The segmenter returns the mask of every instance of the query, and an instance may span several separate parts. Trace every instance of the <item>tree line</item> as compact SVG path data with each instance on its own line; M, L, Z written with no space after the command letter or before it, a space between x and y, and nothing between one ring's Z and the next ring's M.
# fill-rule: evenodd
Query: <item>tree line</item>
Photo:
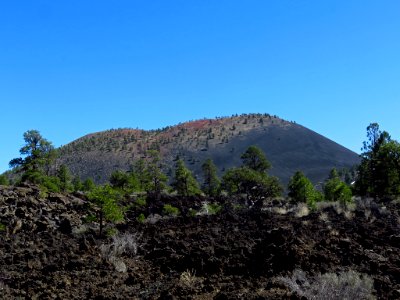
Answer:
M163 167L159 152L155 150L147 151L146 158L137 160L127 172L121 171L116 171L112 173L108 183L113 187L128 192L146 192L150 195L157 197L162 192L174 192L179 195L186 196L204 194L211 197L216 197L224 193L231 195L244 195L250 200L283 196L283 187L277 178L268 174L271 165L262 150L256 146L250 146L241 156L242 162L241 166L228 169L220 179L217 174L217 168L211 159L207 159L202 166L202 176L203 180L200 184L181 158L176 160L174 174L169 185L168 178L162 171ZM377 123L371 123L367 128L367 140L362 144L361 163L357 166L354 183L347 179L343 181L336 170L332 170L322 189L318 191L307 177L299 170L292 177L287 188L289 197L296 201L307 202L311 204L325 199L331 201L348 201L350 195L368 196L374 198L395 197L400 195L400 144L385 131L381 131ZM55 166L54 162L58 156L58 150L36 130L29 130L23 134L24 145L20 150L21 157L10 160L10 167L20 175L18 182L28 182L40 185L44 189L55 192L84 191L89 191L95 187L93 180L89 178L82 182L80 178L72 176L66 165ZM0 184L7 185L9 176L2 174L0 178Z
M123 217L119 204L121 200L135 193L147 195L147 198L158 199L163 193L174 194L181 196L196 196L204 195L208 197L233 196L245 197L252 204L262 204L263 199L282 197L284 189L278 178L268 174L271 165L262 150L256 146L251 146L241 155L242 165L227 170L220 179L217 173L217 168L211 159L207 159L202 165L202 182L198 182L193 174L186 166L184 161L180 158L176 160L174 173L171 180L164 174L160 153L155 150L147 150L146 157L138 160L126 172L118 170L112 173L107 184L97 186L91 178L82 181L77 177L73 177L65 164L55 167L54 163L58 155L57 149L36 130L28 130L23 136L25 144L20 150L21 157L10 160L10 166L20 177L15 183L27 182L39 185L44 192L84 192L99 209L100 225L103 218L115 221ZM378 123L371 123L367 128L367 140L363 144L361 162L357 167L354 182L350 182L349 178L343 179L336 170L332 169L322 188L318 189L301 171L297 171L291 178L287 188L289 200L294 203L303 202L313 209L319 201L338 201L344 206L351 202L353 195L372 197L376 199L392 198L400 196L400 144L391 138L387 131L380 131ZM9 176L2 174L0 178L0 185L7 185Z

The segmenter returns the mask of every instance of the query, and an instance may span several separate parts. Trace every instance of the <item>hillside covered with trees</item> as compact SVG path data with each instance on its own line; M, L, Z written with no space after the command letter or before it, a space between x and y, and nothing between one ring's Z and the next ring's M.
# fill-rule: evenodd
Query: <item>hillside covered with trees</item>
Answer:
M357 154L318 134L300 125L266 114L249 114L229 117L192 121L157 130L147 131L136 129L116 129L90 134L74 141L59 149L59 157L56 164L68 166L72 173L83 179L91 178L96 182L103 183L107 181L113 171L118 170L128 171L140 158L148 159L149 150L158 151L163 166L163 170L171 179L175 162L181 158L198 180L202 178L202 165L206 159L212 159L217 168L217 173L220 177L228 168L237 167L241 164L241 155L250 145L256 145L265 153L272 166L269 172L286 184L295 171L302 170L315 184L324 181L332 168L341 169L345 168L349 169L360 161Z

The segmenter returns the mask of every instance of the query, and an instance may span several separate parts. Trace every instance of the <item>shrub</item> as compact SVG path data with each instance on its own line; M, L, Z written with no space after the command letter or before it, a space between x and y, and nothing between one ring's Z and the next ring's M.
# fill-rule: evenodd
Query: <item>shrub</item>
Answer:
M91 223L96 221L97 219L98 218L94 215L91 214L87 215L85 218L84 216L83 223Z
M139 197L134 201L134 205L137 207L143 207L147 205L147 201L146 201L145 197Z
M289 184L288 183L289 196L294 203L305 202L313 211L316 207L316 203L322 200L322 194L316 190L311 181L301 172L297 171L291 178Z
M205 202L202 202L202 206L200 210L197 214L198 215L212 215L217 213L223 208L217 203L208 203L207 201L203 201Z
M338 201L341 205L345 206L352 201L352 192L350 188L347 184L340 180L340 179L335 169L333 169L330 174L329 179L326 183L324 187L325 200L330 201Z
M195 209L191 208L189 208L188 212L188 216L193 217L197 215L198 213Z
M185 270L187 271L182 272L180 276L180 284L185 287L188 288L195 288L196 286L200 282L200 278L196 277L195 272L196 271Z
M122 258L121 259L122 255L134 256L137 254L138 246L138 242L139 236L136 234L124 233L126 234L119 234L112 237L112 242L109 244L102 244L100 247L101 254L103 258L104 258L113 265L118 272L126 272L127 268Z
M336 299L340 300L347 299L376 299L373 295L373 281L369 276L360 274L351 270L346 272L342 272L338 274L333 273L319 274L311 278L307 277L306 273L301 270L295 270L291 277L280 277L279 280L285 284L291 291L301 297L304 297L308 299L321 299L332 300Z
M9 181L6 175L2 174L1 176L0 174L0 185L9 185Z
M108 228L106 231L106 235L107 237L111 237L116 235L118 234L118 230L115 228Z
M170 216L177 216L181 213L180 212L178 208L173 206L169 204L165 204L163 207L163 213Z
M146 219L145 215L142 213L135 219L140 223L144 223Z

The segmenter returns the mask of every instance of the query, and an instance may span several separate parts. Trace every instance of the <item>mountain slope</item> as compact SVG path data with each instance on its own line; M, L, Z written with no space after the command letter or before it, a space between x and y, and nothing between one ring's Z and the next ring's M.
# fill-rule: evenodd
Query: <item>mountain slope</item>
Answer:
M135 129L116 129L90 134L79 139L61 148L61 157L58 163L65 163L75 175L79 175L83 179L91 176L98 182L104 182L109 177L113 170L120 169L127 170L138 158L145 158L147 150L152 149L160 151L166 172L171 176L177 156L184 159L188 167L199 177L201 176L201 166L205 159L212 158L217 166L221 175L227 169L241 164L240 155L251 145L257 145L265 152L268 159L272 164L271 174L279 177L286 184L295 171L301 170L315 183L323 181L332 167L340 168L349 167L360 162L357 154L330 140L300 125L266 114L251 114L222 118L192 121L158 130L147 131Z

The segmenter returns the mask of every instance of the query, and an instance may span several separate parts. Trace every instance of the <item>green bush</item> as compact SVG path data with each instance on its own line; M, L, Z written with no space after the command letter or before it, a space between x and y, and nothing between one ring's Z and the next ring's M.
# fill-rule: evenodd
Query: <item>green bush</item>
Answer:
M340 180L335 169L333 169L330 174L329 179L326 183L324 187L325 200L330 201L337 201L341 203L341 204L345 206L352 201L352 192L350 188L347 184Z
M222 207L222 206L217 203L213 203L203 202L202 205L200 212L199 211L198 215L211 215L216 214L221 211Z
M144 197L139 197L134 201L134 205L137 207L145 207L147 204L146 198Z
M42 182L40 185L41 187L46 189L47 191L52 192L58 193L61 189L60 190L61 183L59 179L59 178L51 176L43 176L42 178Z
M142 213L135 219L140 223L144 223L146 219L145 215Z
M289 184L288 183L289 196L292 202L297 203L302 202L306 203L310 209L316 209L316 202L323 200L323 196L320 192L316 190L311 181L301 172L297 171L291 178Z
M85 223L91 223L96 221L97 219L98 218L94 215L89 215L87 216L83 219L84 224Z
M106 231L106 236L108 237L112 237L118 234L120 232L115 228L108 228Z
M195 209L191 208L188 210L188 216L193 217L195 217L197 214L198 213Z
M178 208L173 206L169 204L165 204L163 207L163 213L170 216L177 216L181 213L180 212Z
M98 218L100 225L99 235L102 236L102 230L106 221L115 223L120 222L124 220L124 213L122 208L118 205L118 201L121 197L121 195L109 185L105 185L94 188L88 195L88 197L91 202L98 210Z
M9 181L6 175L2 174L1 176L0 174L0 185L9 185Z

